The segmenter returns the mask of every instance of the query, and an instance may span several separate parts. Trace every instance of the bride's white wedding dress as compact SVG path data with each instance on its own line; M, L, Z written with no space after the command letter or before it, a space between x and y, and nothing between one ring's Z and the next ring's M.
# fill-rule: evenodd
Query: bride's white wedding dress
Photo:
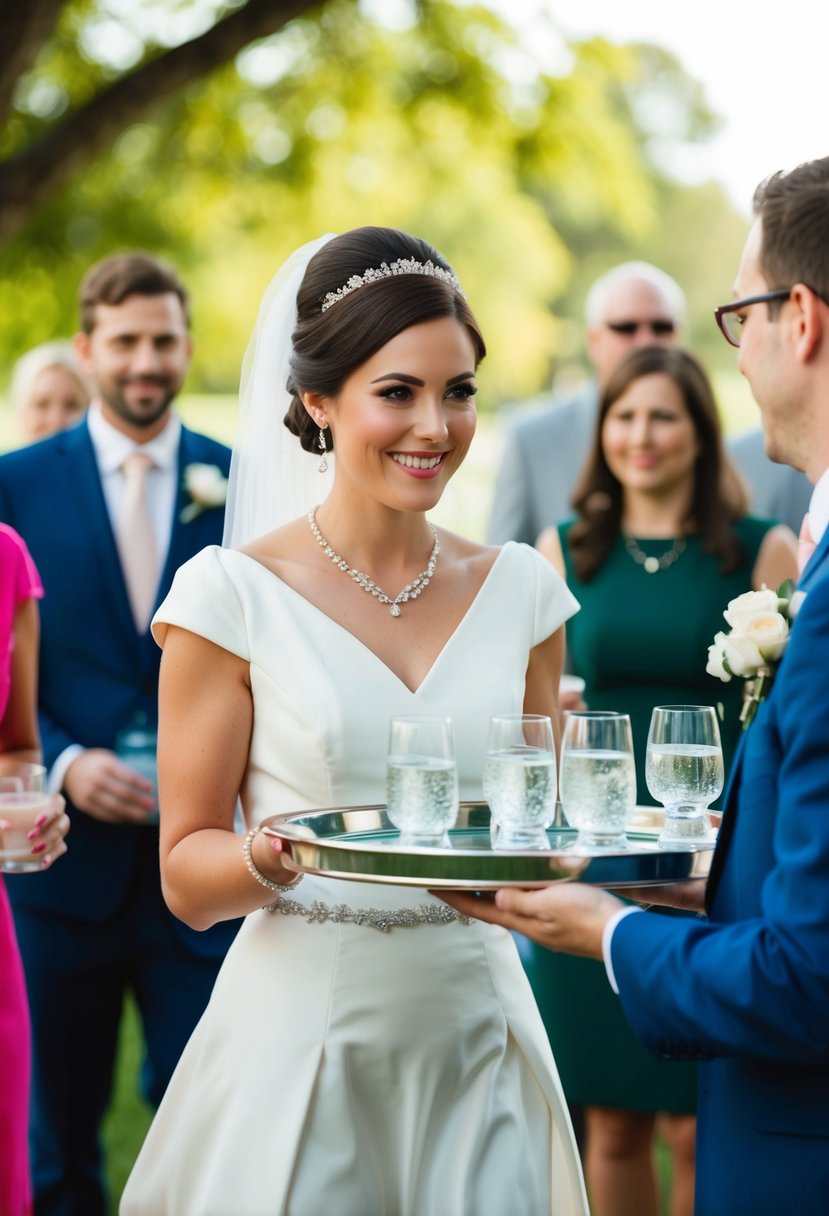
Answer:
M422 890L307 877L285 898L285 912L249 914L220 972L210 1003L182 1057L125 1189L121 1216L581 1216L588 1210L572 1129L546 1035L509 933L477 922L419 923L385 932L369 925L305 918L295 905L391 910L450 912L444 903ZM250 662L255 715L244 799L250 824L278 812L382 801L389 717L401 714L450 714L454 719L461 798L478 798L489 715L521 711L529 650L570 616L576 604L560 577L531 548L511 543L503 548L472 605L418 689L409 690L368 648L253 559L237 551L209 548L183 566L156 618L156 636L162 641L167 623L182 625Z

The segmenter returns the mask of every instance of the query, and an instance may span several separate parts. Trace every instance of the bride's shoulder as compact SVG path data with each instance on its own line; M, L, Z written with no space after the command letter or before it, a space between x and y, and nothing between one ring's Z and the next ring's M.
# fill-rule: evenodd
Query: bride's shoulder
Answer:
M307 527L303 520L295 520L260 536L240 547L239 552L257 562L278 575L282 574L286 568L294 565L303 553Z

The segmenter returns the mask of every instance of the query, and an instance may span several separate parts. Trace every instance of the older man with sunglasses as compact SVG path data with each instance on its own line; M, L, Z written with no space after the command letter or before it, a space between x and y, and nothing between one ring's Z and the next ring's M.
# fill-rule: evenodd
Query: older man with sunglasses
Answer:
M611 269L593 284L585 301L586 345L596 375L573 395L548 398L542 408L523 413L507 432L488 533L489 541L499 544L511 539L533 544L542 530L572 515L571 492L589 450L595 427L599 394L613 371L629 353L641 346L672 344L684 326L685 298L679 285L662 270L646 262L628 262Z

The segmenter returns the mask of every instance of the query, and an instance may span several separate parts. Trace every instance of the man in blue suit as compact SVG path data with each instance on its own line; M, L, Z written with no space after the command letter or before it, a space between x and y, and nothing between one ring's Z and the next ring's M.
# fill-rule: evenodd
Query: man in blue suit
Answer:
M575 883L535 891L500 891L492 904L467 896L451 897L456 907L515 929L554 949L601 959L635 1031L649 1048L666 1059L700 1059L696 1213L703 1216L822 1216L829 1208L829 463L829 156L768 179L755 193L755 220L737 275L734 303L717 310L725 334L739 349L739 364L759 405L768 456L805 472L814 486L808 515L815 546L798 584L805 594L772 688L744 736L735 762L703 907L700 883L643 892L643 899L700 908L699 918L672 918L624 908L610 893Z
M8 883L27 977L33 1024L32 1163L38 1216L98 1216L106 1211L98 1134L110 1092L124 994L131 990L141 1013L145 1038L144 1087L149 1101L158 1103L184 1045L203 1010L238 922L197 934L175 919L163 905L158 864L158 835L152 782L116 753L118 735L138 722L151 735L156 725L159 651L148 630L152 609L167 592L177 567L206 545L221 542L223 522L220 488L229 469L229 449L184 427L170 407L186 375L191 353L187 294L172 269L142 253L111 257L90 270L81 287L81 328L75 348L96 389L89 416L78 426L0 459L0 517L25 536L44 583L39 700L43 749L52 787L63 791L72 821L72 847L59 866L34 881ZM193 466L207 466L208 496L193 497Z

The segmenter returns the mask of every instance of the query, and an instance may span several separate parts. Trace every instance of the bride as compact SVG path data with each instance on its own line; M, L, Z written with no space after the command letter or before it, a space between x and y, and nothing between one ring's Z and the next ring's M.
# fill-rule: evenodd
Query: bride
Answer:
M232 468L227 548L208 548L182 567L153 627L163 653L160 698L161 863L165 898L174 913L196 929L246 914L245 923L222 968L210 1004L183 1055L123 1193L121 1216L320 1216L569 1216L588 1212L576 1149L550 1048L511 938L504 930L465 920L425 891L304 876L284 865L279 842L257 830L263 817L305 809L382 801L389 717L400 714L442 714L454 718L461 798L478 798L488 719L495 712L554 713L564 622L577 606L560 577L528 546L485 547L431 526L426 518L466 455L476 427L475 376L485 345L458 281L442 257L423 241L393 229L363 228L307 246L290 259L267 293L243 372L243 431ZM232 830L238 797L249 830L243 842Z

